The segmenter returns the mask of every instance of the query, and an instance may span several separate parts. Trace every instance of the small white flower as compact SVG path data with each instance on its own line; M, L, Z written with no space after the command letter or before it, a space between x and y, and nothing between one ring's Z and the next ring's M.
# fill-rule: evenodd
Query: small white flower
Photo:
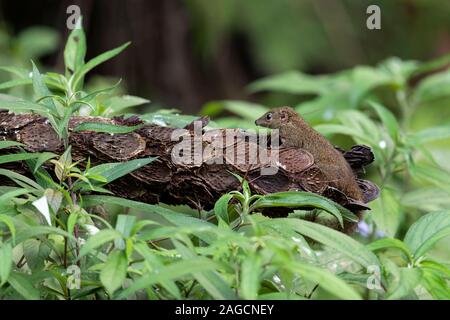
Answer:
M381 140L379 143L379 147L382 149L385 149L387 145L385 140Z

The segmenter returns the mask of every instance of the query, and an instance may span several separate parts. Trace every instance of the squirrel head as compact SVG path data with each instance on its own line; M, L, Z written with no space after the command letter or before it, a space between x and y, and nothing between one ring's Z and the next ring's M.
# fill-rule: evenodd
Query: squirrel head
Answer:
M298 117L297 113L290 107L284 106L286 107L281 107L272 109L266 113L261 117L255 121L256 125L273 129L280 129L282 125L288 122L291 117L296 116Z

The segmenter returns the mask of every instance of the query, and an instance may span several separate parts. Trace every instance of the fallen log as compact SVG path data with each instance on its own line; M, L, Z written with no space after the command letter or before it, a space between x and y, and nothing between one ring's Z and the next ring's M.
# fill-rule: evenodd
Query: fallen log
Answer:
M122 117L109 118L74 116L69 123L69 143L72 147L72 156L75 161L89 158L93 165L111 162L125 161L147 157L157 157L157 160L113 182L107 186L116 196L154 204L160 202L171 204L185 204L191 207L208 210L212 208L220 196L230 191L240 189L240 183L232 173L239 175L249 181L250 187L255 194L266 194L283 191L298 190L317 193L327 197L361 216L362 211L368 209L366 203L377 197L378 189L372 182L358 178L358 182L365 196L365 202L355 201L333 187L314 163L314 157L306 150L280 147L275 135L263 139L254 132L235 129L223 129L203 130L209 119L204 118L181 129L143 123L137 116L126 119ZM47 119L35 114L14 114L0 111L0 141L9 140L20 142L28 152L52 152L60 154L65 150L63 144ZM356 174L361 175L363 167L373 162L373 155L367 146L355 146L348 153L340 149ZM131 132L116 134L89 130L77 131L77 126L84 123L99 123L137 128ZM27 169L25 165L9 164L7 168L26 173ZM0 149L0 154L18 152L16 147ZM270 215L280 215L280 210L272 210L264 213ZM0 184L6 183L5 179L0 177Z

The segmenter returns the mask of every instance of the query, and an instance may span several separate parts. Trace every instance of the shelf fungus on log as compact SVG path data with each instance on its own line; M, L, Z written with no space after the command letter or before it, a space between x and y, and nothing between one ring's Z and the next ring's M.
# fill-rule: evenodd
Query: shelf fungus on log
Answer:
M72 147L72 156L74 160L90 158L92 165L110 162L116 162L148 157L157 157L157 160L111 183L107 187L117 196L149 203L185 204L194 208L211 209L220 196L227 192L240 189L240 183L230 172L246 178L253 192L261 194L295 190L313 192L327 197L360 216L362 211L369 208L365 205L378 196L378 188L371 182L360 178L365 166L374 161L373 155L369 147L360 145L354 147L349 151L340 150L354 171L365 198L363 202L355 201L330 185L319 168L315 165L313 156L305 150L301 149L277 147L273 142L276 137L262 136L251 130L229 129L204 129L208 122L206 117L192 123L181 129L143 123L138 117L125 118L119 117L110 119L98 117L88 117L74 116L69 123L69 142ZM0 141L11 140L20 142L28 152L47 152L63 153L63 145L47 120L39 115L31 114L13 114L1 111L0 116ZM126 126L139 126L132 132L117 134L92 131L74 131L77 125L89 122ZM25 164L9 163L2 166L28 175ZM280 210L267 210L262 213L269 215L286 215L289 211L285 208ZM18 152L15 147L0 149L0 154ZM0 184L8 183L4 177L0 177Z

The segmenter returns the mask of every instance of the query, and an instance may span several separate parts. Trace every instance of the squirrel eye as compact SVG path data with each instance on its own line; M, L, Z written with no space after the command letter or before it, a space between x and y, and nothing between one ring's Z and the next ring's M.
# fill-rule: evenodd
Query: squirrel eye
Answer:
M272 113L267 113L266 118L266 119L270 121L271 119L272 121Z

